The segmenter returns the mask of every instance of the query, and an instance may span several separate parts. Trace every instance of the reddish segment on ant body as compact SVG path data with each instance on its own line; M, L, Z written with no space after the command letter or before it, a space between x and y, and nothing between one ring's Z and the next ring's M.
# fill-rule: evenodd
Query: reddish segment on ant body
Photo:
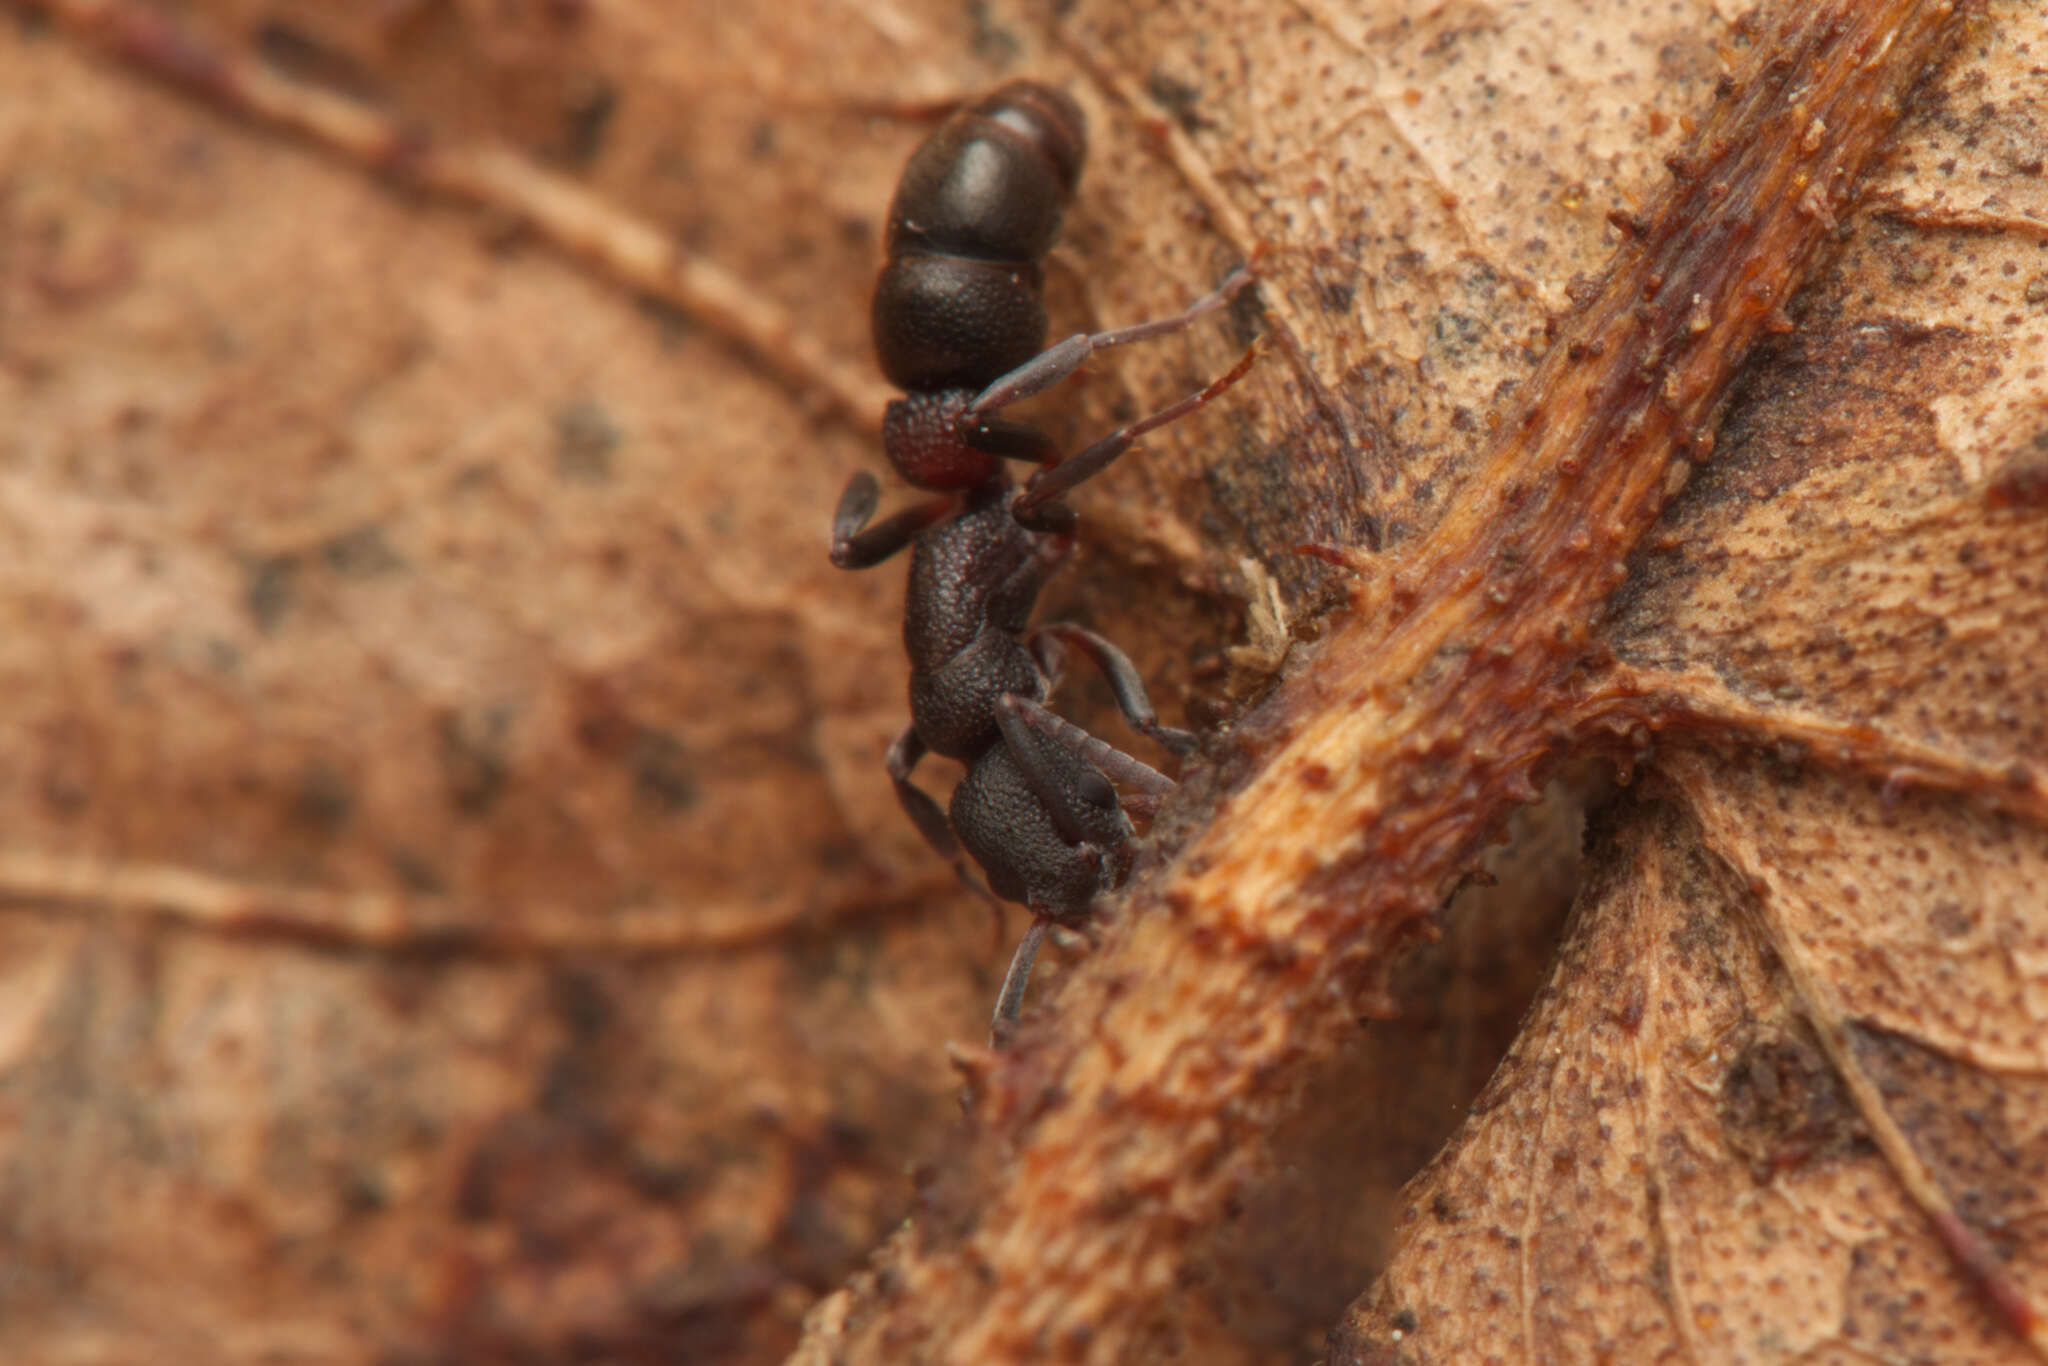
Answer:
M911 724L889 749L887 766L901 804L929 843L974 887L960 856L962 846L980 865L995 896L1024 903L1035 917L1006 974L991 1030L997 1043L1017 1017L1031 966L1048 923L1083 917L1096 896L1120 884L1133 862L1135 831L1124 810L1151 807L1175 785L1162 774L1046 710L1068 650L1085 655L1103 672L1130 726L1180 756L1193 750L1194 736L1160 725L1133 663L1108 640L1074 623L1029 624L1040 589L1070 554L1076 517L1062 495L1109 466L1141 436L1204 406L1248 371L1252 355L1203 389L1102 439L1069 460L1035 428L999 417L1001 410L1069 378L1094 352L1170 333L1221 307L1251 280L1245 267L1176 316L1112 331L1077 335L1046 349L1040 261L1052 245L1085 156L1085 119L1064 91L1016 80L952 115L910 157L889 212L886 264L877 283L871 324L883 372L907 394L889 404L882 429L885 454L904 481L940 496L873 522L880 489L865 471L851 478L834 515L831 560L842 569L868 568L912 548L904 637L911 664ZM947 813L911 777L928 752L968 765ZM1016 458L1041 466L1022 489L1012 483L1005 462ZM1136 790L1121 803L1110 778Z

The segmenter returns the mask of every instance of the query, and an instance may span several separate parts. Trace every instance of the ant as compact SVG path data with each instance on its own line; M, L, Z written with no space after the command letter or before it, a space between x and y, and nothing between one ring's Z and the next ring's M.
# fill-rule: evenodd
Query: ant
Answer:
M1062 496L1115 461L1141 436L1204 406L1248 371L1255 352L1210 385L1066 458L1048 436L997 414L1069 377L1096 351L1175 332L1225 304L1252 279L1246 266L1177 315L1113 331L1073 336L1047 349L1040 262L1051 248L1081 169L1087 135L1082 111L1062 90L1020 79L948 117L909 158L889 212L886 262L873 295L872 329L882 370L906 395L889 403L882 426L885 455L906 483L940 495L873 523L880 488L866 471L852 476L834 513L831 561L845 570L871 567L911 547L904 639L911 664L911 724L890 747L886 764L900 802L928 843L978 892L960 857L962 845L983 869L993 896L1023 903L1034 916L1005 976L990 1033L999 1044L1017 1018L1031 967L1049 923L1082 918L1096 896L1121 884L1133 861L1135 832L1124 807L1144 813L1175 785L1162 774L1046 709L1070 649L1100 668L1131 727L1181 757L1193 751L1193 735L1160 725L1134 664L1110 641L1074 623L1029 624L1040 589L1071 553L1076 516ZM967 764L947 814L911 777L928 752ZM1021 489L1011 482L1007 459L1041 466ZM1137 790L1121 804L1111 778Z

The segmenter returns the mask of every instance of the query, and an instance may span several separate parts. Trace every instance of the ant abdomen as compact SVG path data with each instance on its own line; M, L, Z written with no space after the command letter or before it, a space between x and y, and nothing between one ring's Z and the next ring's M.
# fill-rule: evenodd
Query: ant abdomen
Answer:
M874 294L872 325L878 358L889 380L909 392L981 388L1037 354L1047 333L1038 262L1051 247L1084 158L1086 130L1080 108L1062 91L1033 82L1017 80L953 115L912 155L891 206L886 244L889 257Z
M1079 173L1085 148L1085 124L1078 108L1064 92L1029 81L1015 81L953 115L911 156L891 204L885 246L891 256L922 252L1016 262L1036 261L1050 249Z

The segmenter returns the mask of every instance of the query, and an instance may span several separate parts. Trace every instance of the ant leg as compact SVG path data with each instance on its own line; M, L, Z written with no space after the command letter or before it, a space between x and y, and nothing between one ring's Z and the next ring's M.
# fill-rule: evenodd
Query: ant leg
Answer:
M1017 521L1029 529L1041 529L1039 522L1070 523L1073 513L1054 500L1101 472L1128 450L1142 435L1179 419L1210 402L1246 375L1260 354L1256 344L1227 372L1200 390L1136 422L1121 428L1069 459L1034 475L1016 500L1012 510Z
M1103 636L1071 623L1048 623L1035 628L1030 635L1034 650L1042 638L1076 649L1093 661L1109 683L1123 716L1133 729L1183 758L1194 750L1196 737L1189 732L1160 725L1141 677L1129 657Z
M921 531L957 511L960 501L950 495L904 509L873 526L868 525L879 503L879 486L873 476L863 471L851 476L834 513L830 558L841 569L864 569L880 563L906 547Z
M886 765L900 803L930 847L950 863L962 884L989 903L1000 918L1000 902L991 891L968 871L944 811L932 797L911 780L912 772L929 751L913 727L906 729L889 748Z
M1218 287L1176 315L1096 334L1076 334L1056 344L994 381L974 398L963 415L963 423L980 423L996 411L1037 394L1068 378L1096 352L1172 333L1225 305L1253 279L1250 263L1233 270Z
M1050 466L1060 462L1062 453L1057 443L1039 429L1023 423L991 416L980 418L967 417L961 420L963 437L973 449L1007 460L1015 460Z
M994 417L977 420L963 417L962 439L972 448L1005 460L1027 461L1049 470L1063 460L1060 447L1043 433L1028 425ZM1036 510L1026 529L1058 536L1072 535L1078 523L1077 515L1064 504L1052 504Z
M886 757L886 766L900 802L929 845L942 857L957 861L960 852L943 810L933 798L912 782L911 774L929 751L913 727L907 728L892 744Z
M1074 808L1076 800L1106 811L1117 807L1116 793L1104 776L1084 763L1072 763L1073 752L1044 737L1019 716L1026 700L1015 694L1004 694L997 701L997 720L1002 735L1029 789L1047 814L1063 843L1078 848L1088 844L1088 832Z
M1021 1012L1021 1003L1038 952L1050 922L1044 914L1036 914L1014 953L1002 984L991 1022L990 1033L990 1048L1001 1049L1013 1034Z
M1115 800L1112 791L1099 800L1088 779L1093 778L1107 790L1103 772L1147 794L1162 796L1175 790L1175 783L1163 774L1049 711L1040 703L1016 694L1004 694L998 701L998 724L1028 782L1058 823L1065 797L1060 782L1061 775L1052 772L1035 740L1043 735L1085 766L1078 781L1083 799L1105 807Z
M1049 695L1057 689L1064 676L1066 656L1063 642L1039 628L1027 634L1024 642L1045 681L1043 695Z

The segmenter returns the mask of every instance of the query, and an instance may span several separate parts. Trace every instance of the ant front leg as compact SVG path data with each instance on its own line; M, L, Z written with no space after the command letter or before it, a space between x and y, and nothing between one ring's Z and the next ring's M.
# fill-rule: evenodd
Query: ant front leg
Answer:
M1047 623L1034 628L1030 637L1035 650L1042 639L1076 649L1093 661L1109 683L1121 713L1133 729L1183 758L1195 749L1196 737L1190 732L1160 725L1141 677L1128 656L1103 636L1072 623Z
M1059 446L1043 433L1029 425L995 417L976 420L963 417L963 440L974 449L1001 459L1031 462L1048 470L1060 464L1063 456ZM1028 521L1020 515L1016 520L1028 530L1063 537L1072 535L1079 523L1076 514L1066 504L1054 503L1037 509Z
M1250 264L1238 267L1212 292L1201 297L1178 315L1095 334L1076 334L1052 346L1001 377L979 393L964 412L963 421L972 424L983 424L998 410L1035 395L1068 378L1096 352L1168 334L1183 329L1201 317L1224 306L1253 279Z
M879 486L873 476L864 471L856 472L848 481L834 514L830 557L834 565L843 569L865 569L880 563L902 550L924 530L958 511L960 504L956 497L941 497L901 510L873 526L868 525L879 503Z
M1029 530L1045 529L1042 525L1071 526L1075 515L1057 500L1072 489L1106 469L1144 435L1181 418L1206 405L1245 376L1258 358L1259 348L1255 345L1227 372L1200 390L1136 422L1121 428L1067 460L1036 473L1013 503L1013 516Z

